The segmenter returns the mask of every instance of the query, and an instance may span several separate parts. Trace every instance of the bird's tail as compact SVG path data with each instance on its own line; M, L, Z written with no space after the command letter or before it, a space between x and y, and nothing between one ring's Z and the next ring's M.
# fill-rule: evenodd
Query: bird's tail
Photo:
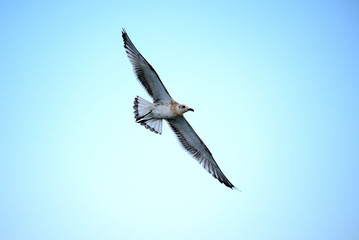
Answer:
M152 103L151 103L144 99L138 96L137 96L134 101L134 111L136 122L139 123L144 126L151 131L161 134L162 132L162 119L157 119L153 118L152 111Z

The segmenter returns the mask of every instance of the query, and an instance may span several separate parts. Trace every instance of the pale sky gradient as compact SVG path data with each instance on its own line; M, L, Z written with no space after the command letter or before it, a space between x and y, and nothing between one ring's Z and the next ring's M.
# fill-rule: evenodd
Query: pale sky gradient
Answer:
M297 1L1 1L0 6L0 102L1 106L0 137L0 240L118 239L157 239L296 240L359 240L359 1ZM218 182L182 149L165 122L162 135L157 135L135 123L133 115L133 100L136 95L151 99L136 80L124 50L121 35L122 26L126 29L133 42L155 69L174 99L195 109L185 116L210 149L220 167L232 183L243 192L233 191Z

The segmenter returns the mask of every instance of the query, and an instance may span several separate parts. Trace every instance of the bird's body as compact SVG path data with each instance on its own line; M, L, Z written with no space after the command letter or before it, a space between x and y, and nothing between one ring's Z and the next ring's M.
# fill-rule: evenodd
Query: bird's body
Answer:
M157 74L153 68L140 53L133 44L124 29L122 35L126 52L133 66L134 71L138 79L145 88L154 101L153 103L149 102L141 97L137 96L134 102L134 111L136 122L144 126L148 129L156 133L162 134L162 122L164 118L167 121L182 145L206 170L221 182L231 189L235 188L233 184L227 179L217 164L208 148L195 132L183 115L189 111L195 111L186 105L180 104L172 99Z
M173 119L182 115L184 114L179 111L178 110L178 105L180 105L176 102L172 102L167 104L163 104L157 103L158 104L153 104L153 109L152 113L154 117L154 118L161 119Z

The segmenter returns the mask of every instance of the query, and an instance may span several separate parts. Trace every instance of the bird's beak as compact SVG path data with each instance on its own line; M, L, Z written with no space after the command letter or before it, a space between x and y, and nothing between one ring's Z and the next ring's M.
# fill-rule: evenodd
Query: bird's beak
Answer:
M188 111L190 111L194 112L195 111L191 108L189 108Z

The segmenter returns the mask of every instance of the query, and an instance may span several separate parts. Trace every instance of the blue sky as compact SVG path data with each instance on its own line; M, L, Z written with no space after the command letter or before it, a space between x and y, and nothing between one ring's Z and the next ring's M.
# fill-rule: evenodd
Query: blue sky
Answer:
M359 217L359 106L359 5L357 1L131 1L1 1L0 6L0 69L1 134L0 139L0 239L168 239L359 239ZM173 98L196 109L185 116L207 145L225 174L242 192L232 191L214 179L180 147L169 127L165 124L162 135L156 135L134 122L132 105L135 95L151 100L135 77L124 50L121 35L122 26L126 29L133 42L156 70Z

